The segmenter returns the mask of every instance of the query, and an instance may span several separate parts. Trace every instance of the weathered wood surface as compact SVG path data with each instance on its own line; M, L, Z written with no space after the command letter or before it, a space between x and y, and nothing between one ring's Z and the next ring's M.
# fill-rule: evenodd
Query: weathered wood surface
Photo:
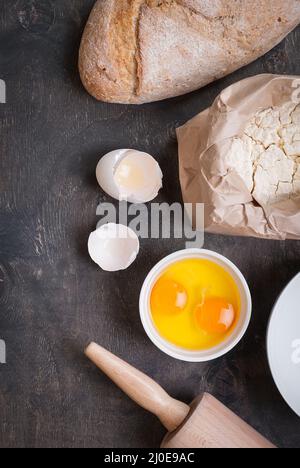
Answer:
M144 278L152 266L165 255L184 246L182 241L143 241L140 257L129 272L111 275L99 271L89 259L86 247L88 234L96 223L95 211L98 203L107 199L97 187L94 171L98 158L110 149L129 146L148 151L158 158L165 174L165 186L159 200L171 202L180 200L177 166L175 128L209 105L222 88L242 78L263 72L300 74L300 28L292 34L282 44L262 59L227 78L190 95L169 101L140 107L127 107L97 103L82 88L76 68L78 47L85 22L94 0L0 0L0 77L7 82L7 105L0 105L0 181L1 187L0 224L0 339L6 340L8 364L0 367L0 447L157 447L164 433L160 423L125 397L83 357L82 348L90 338L97 341L152 376L174 396L188 402L203 390L210 391L271 440L283 447L300 447L300 421L282 400L273 382L268 368L265 345L266 328L271 309L280 291L300 268L300 243L206 236L205 247L226 255L238 265L249 280L254 300L254 317L246 338L231 354L210 364L187 364L176 361L160 353L145 336L138 315L138 295Z

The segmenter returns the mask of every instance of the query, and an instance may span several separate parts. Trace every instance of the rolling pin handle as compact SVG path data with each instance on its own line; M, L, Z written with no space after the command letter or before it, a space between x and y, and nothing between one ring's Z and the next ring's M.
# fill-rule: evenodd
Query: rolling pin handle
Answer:
M157 383L147 376L97 344L91 343L85 350L86 356L135 402L145 409L157 416L169 432L173 432L184 422L190 411L190 407L184 403L170 397Z

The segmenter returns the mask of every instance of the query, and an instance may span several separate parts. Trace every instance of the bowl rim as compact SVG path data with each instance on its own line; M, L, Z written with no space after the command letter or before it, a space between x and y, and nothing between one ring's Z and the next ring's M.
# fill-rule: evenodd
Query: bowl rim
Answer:
M235 264L223 255L208 249L202 249L192 248L177 251L165 257L156 264L148 274L143 284L140 295L139 305L141 322L148 337L156 347L166 354L178 360L189 362L209 362L225 355L235 348L245 335L250 323L252 315L252 298L248 284L244 276ZM209 350L197 351L189 350L176 346L169 342L160 335L152 320L150 306L150 295L155 281L169 265L186 258L196 258L202 257L212 261L218 260L218 263L225 267L227 271L237 278L240 284L237 285L242 296L243 293L245 300L245 312L243 322L241 322L239 331L234 338L230 335L228 340Z
M282 300L291 286L300 279L300 272L298 272L286 285L281 292L277 298L272 309L269 319L267 327L266 338L266 343L267 355L268 363L273 380L279 393L285 402L292 411L300 418L300 413L291 403L285 392L282 387L281 382L280 383L276 374L274 360L271 351L271 341L273 340L272 336L274 324L275 321L279 312L278 311L281 300Z

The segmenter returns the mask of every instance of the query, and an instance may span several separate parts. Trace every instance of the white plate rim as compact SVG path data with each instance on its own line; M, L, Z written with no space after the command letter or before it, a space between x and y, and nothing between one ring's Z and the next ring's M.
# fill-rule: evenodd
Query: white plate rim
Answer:
M279 392L283 399L292 411L300 418L300 411L294 407L289 400L285 393L282 389L275 375L273 361L271 357L271 329L273 321L274 320L278 305L283 296L287 291L293 283L300 279L300 271L287 285L281 293L276 301L272 310L268 324L267 331L267 355L269 366L272 376L274 382Z

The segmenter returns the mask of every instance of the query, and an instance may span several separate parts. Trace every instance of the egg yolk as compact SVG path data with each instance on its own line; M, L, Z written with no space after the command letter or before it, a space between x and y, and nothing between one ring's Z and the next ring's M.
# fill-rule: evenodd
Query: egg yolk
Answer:
M168 315L172 315L177 314L184 310L187 304L188 296L185 288L178 283L166 277L162 277L155 285L152 292L151 299L151 306L153 310L157 309Z
M224 334L230 329L233 324L235 320L236 314L233 305L227 301L221 298L212 297L204 300L204 303L198 306L196 310L196 318L198 326L204 331L211 334Z
M150 298L152 321L159 335L168 342L180 348L196 351L212 349L222 343L234 329L239 321L241 306L241 300L238 288L232 276L220 266L206 259L191 258L178 261L170 264L154 284Z

